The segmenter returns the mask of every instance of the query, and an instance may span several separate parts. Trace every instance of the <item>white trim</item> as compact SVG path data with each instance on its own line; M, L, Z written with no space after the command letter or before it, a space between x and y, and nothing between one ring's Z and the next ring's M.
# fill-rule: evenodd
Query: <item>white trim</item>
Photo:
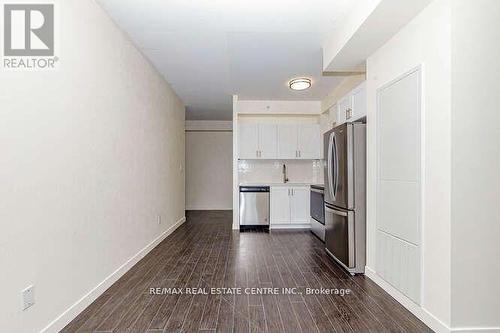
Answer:
M205 206L199 206L195 207L191 206L184 209L187 211L193 210L198 211L228 211L232 210L232 207L223 207Z
M195 120L186 120L185 125L185 130L188 131L232 131L233 126L232 125L232 121L207 121L199 120L201 121Z
M86 308L110 287L114 283L120 278L168 236L187 220L183 217L172 226L171 226L155 239L129 259L121 266L113 272L100 283L86 294L40 331L40 333L45 333L58 332L62 329L82 312Z
M270 229L310 229L310 224L308 223L304 223L306 224L272 224L270 225Z
M239 155L238 146L238 96L233 94L233 123L232 121L233 129L233 177L233 217L232 230L239 230L239 191L238 168L238 153Z
M365 275L378 285L401 304L408 310L433 330L437 333L448 333L452 332L449 326L433 315L425 309L417 304L412 300L403 294L387 282L380 277L374 270L367 266L365 268Z
M493 327L489 328L452 328L452 331L450 332L470 333L474 333L478 332L483 333L500 333L500 327Z

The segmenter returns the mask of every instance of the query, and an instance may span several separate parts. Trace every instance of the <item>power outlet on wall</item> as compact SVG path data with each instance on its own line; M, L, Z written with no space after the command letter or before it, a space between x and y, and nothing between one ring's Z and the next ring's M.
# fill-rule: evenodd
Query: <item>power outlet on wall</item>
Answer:
M34 285L31 285L21 291L22 303L22 309L23 311L27 309L35 304Z
M161 215L157 215L157 223L159 226L162 222L162 220Z

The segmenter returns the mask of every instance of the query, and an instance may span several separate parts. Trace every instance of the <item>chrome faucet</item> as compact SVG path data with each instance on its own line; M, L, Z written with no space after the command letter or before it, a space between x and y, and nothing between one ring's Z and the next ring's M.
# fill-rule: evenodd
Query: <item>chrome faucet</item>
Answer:
M283 164L283 170L282 168L283 178L283 183L286 183L290 180L287 177L287 173L286 164Z

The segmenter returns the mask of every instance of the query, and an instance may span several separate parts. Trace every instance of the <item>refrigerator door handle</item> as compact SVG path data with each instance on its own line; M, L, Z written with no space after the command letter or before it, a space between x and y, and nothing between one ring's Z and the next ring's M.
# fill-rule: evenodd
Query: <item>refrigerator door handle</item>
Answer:
M335 196L333 192L333 184L332 159L333 139L335 134L332 132L330 135L329 141L328 152L328 162L327 160L328 166L327 170L328 172L328 190L330 194L334 200Z
M336 143L337 139L335 132L332 132L331 148L332 154L332 162L334 162L335 163L331 163L333 171L330 176L331 182L332 195L333 201L336 201L338 176L338 162L337 141Z
M338 150L337 143L337 139L335 133L334 134L334 138L333 142L335 154L335 165L334 163L335 169L334 188L334 200L336 200L336 196L338 192L338 185L339 169L338 164L339 166Z
M339 216L346 217L348 216L348 213L346 212L341 211L330 208L327 206L325 206L325 210Z

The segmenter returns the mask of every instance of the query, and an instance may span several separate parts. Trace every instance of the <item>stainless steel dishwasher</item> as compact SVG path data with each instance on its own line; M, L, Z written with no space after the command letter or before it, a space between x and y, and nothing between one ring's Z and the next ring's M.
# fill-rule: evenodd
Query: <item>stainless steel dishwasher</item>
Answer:
M269 228L270 214L270 188L267 186L240 186L239 214L240 230L249 227L262 227Z

